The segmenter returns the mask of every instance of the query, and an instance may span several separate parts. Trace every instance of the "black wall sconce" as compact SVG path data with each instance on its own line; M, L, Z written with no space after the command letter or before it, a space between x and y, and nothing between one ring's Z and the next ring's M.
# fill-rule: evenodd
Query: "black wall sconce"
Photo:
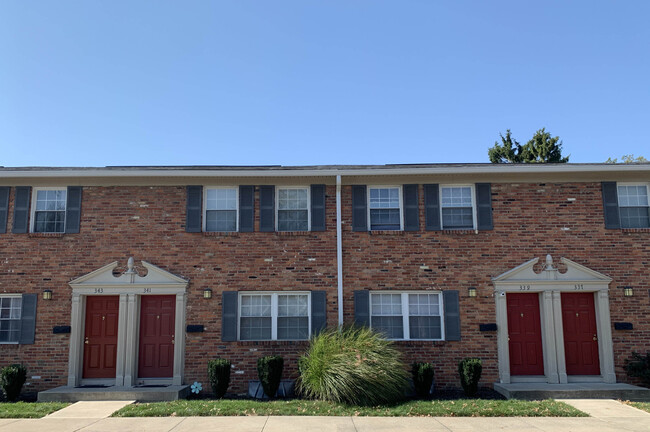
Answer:
M204 299L208 299L212 298L212 290L208 288L205 288L203 291L203 297Z
M42 295L44 300L51 300L53 295L52 290L48 289L45 289Z

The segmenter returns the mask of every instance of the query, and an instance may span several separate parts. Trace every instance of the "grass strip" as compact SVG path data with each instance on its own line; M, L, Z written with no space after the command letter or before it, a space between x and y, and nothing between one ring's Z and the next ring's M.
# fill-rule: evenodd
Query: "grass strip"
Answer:
M216 416L264 416L269 415L280 416L284 415L297 416L373 416L458 417L510 417L514 416L533 417L579 417L588 415L567 404L550 399L537 401L462 399L455 400L411 401L389 406L360 407L321 401L299 400L262 401L248 400L182 400L170 402L138 403L127 406L113 414L114 417Z
M0 403L0 418L4 419L13 418L40 418L51 413L59 410L69 405L69 403L59 402L16 402L14 403Z
M650 402L624 402L636 408L647 412L650 413Z

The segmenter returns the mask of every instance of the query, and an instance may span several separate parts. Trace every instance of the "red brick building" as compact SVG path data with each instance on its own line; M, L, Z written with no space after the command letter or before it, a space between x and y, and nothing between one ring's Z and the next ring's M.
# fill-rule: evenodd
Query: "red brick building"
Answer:
M629 382L622 365L632 352L650 348L648 265L650 258L649 186L650 165L573 164L543 165L444 164L420 165L292 167L195 167L1 168L0 182L0 366L20 362L28 368L28 392L60 386L207 383L206 361L221 356L233 362L231 389L241 393L256 376L256 358L270 353L285 356L286 378L295 377L297 361L312 334L323 327L355 322L377 328L396 340L409 361L433 361L438 386L458 387L457 364L462 357L477 356L484 360L483 384L531 381L558 383L586 381Z

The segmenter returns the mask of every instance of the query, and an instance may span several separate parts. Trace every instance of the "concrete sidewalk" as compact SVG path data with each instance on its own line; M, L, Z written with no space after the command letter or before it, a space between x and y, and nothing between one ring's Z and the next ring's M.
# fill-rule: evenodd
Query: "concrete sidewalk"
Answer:
M650 414L622 404L613 400L565 400L570 404L594 416L585 418L514 417L487 418L483 417L332 417L270 416L248 417L175 417L153 418L81 418L78 410L71 410L64 416L51 415L41 419L0 420L0 432L53 432L86 431L124 432L139 431L166 432L195 432L199 430L257 432L332 431L351 432L414 431L477 431L484 432L499 430L523 432L528 431L563 431L582 432L617 431L650 432ZM102 416L110 408L107 404ZM83 409L80 405L74 404L78 409ZM96 412L100 412L99 407L95 407Z

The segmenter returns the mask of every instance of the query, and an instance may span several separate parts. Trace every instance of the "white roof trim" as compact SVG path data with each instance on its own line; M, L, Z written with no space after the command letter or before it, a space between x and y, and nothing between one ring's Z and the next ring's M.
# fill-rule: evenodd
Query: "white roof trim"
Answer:
M69 282L69 285L74 288L89 287L109 287L129 285L130 286L150 286L163 287L167 286L172 287L181 285L186 286L188 281L156 266L145 261L141 261L142 266L147 269L147 276L141 276L135 272L130 274L125 272L116 277L113 273L114 269L118 266L118 262L115 261L111 263Z
M539 258L532 259L492 279L495 285L502 284L516 284L536 282L566 282L609 284L612 280L611 278L563 257L559 261L567 267L567 271L563 273L553 266L550 260L551 268L547 267L537 274L532 268L539 262Z

